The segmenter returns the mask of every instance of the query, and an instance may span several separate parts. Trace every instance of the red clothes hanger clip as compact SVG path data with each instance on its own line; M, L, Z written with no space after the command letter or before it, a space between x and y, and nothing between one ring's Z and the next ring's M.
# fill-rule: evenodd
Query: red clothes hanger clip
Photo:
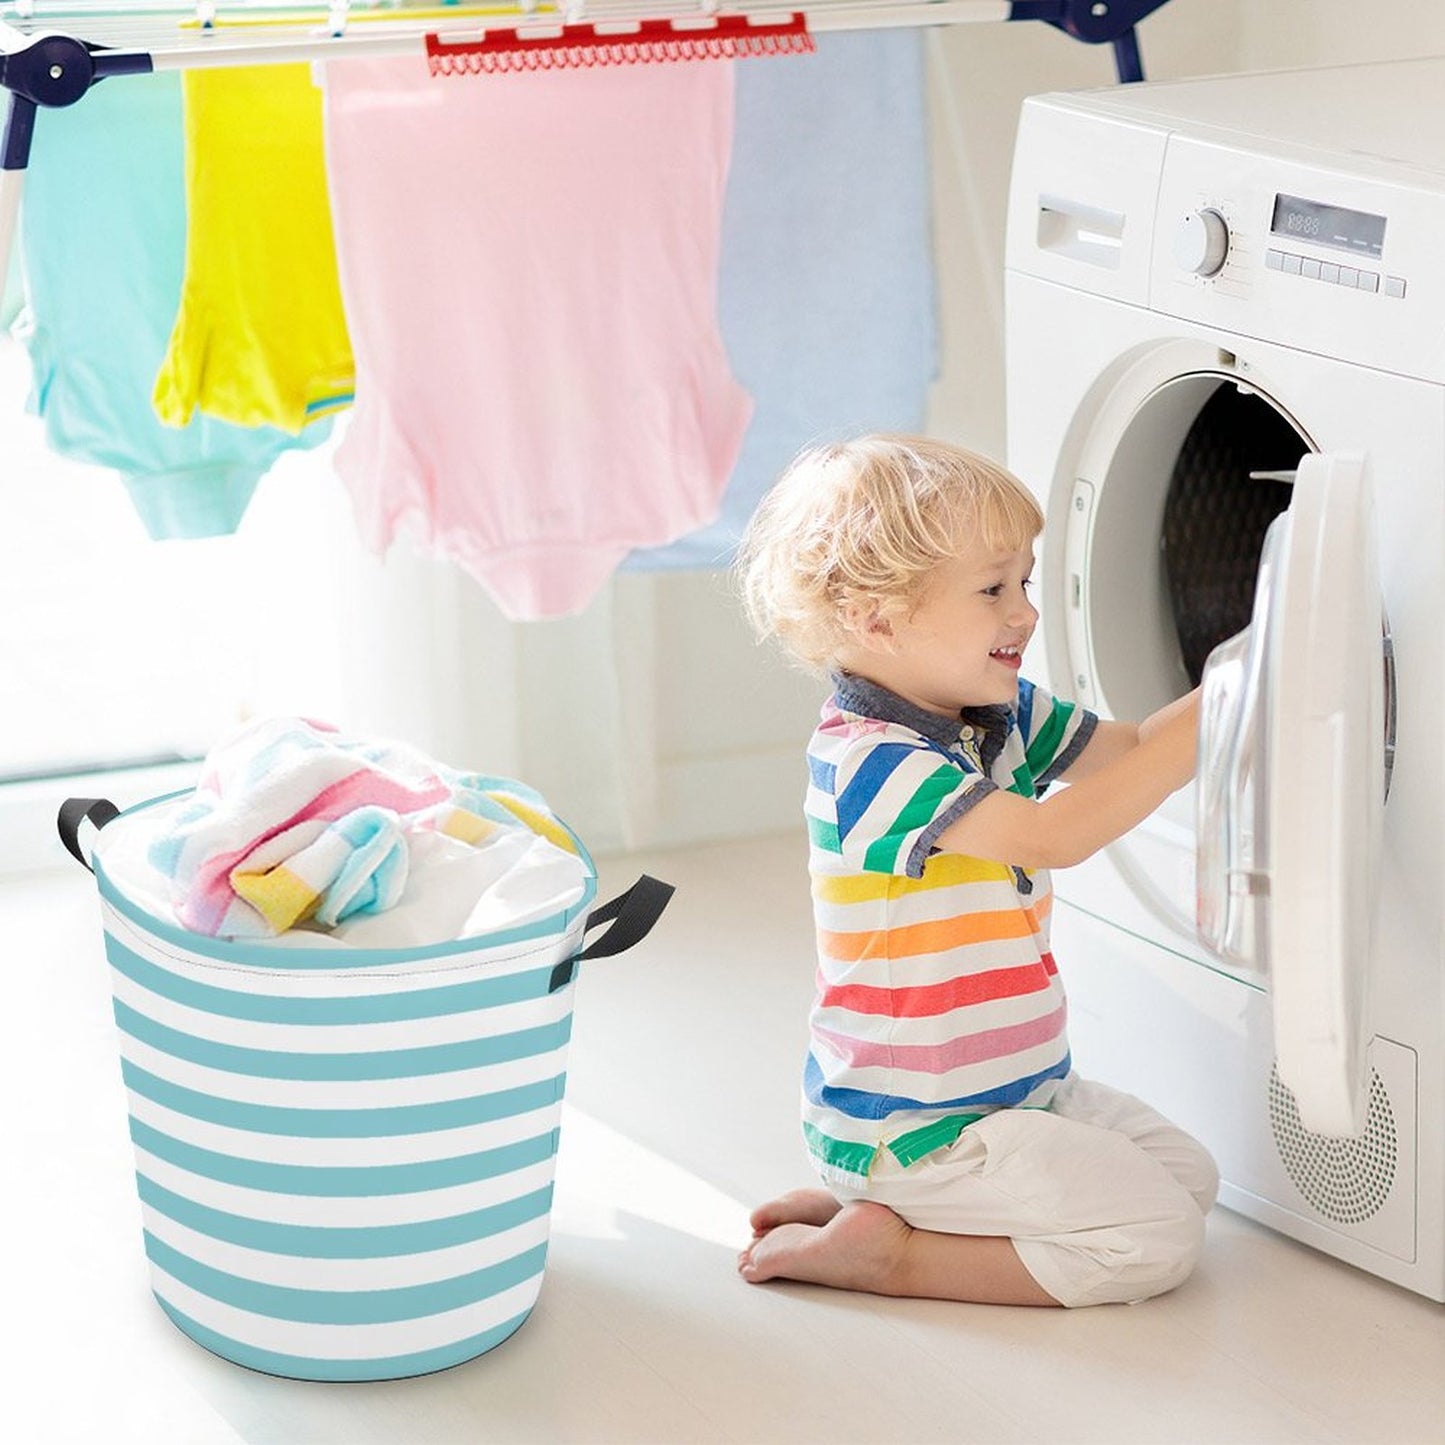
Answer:
M816 49L803 13L798 12L783 22L753 23L743 16L727 16L703 22L646 19L633 25L564 24L530 32L516 28L488 29L479 40L446 40L435 34L425 36L428 65L433 76L592 67L620 64L742 58L809 53Z

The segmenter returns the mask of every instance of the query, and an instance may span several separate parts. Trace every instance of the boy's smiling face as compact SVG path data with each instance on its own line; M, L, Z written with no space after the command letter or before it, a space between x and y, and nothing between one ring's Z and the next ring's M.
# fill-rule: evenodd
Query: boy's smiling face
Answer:
M1035 562L1032 541L1015 551L996 551L979 542L936 568L911 614L878 621L859 638L864 644L855 655L856 667L849 667L922 708L955 718L964 707L1015 703L1020 659L1040 616L1028 598L1028 585Z

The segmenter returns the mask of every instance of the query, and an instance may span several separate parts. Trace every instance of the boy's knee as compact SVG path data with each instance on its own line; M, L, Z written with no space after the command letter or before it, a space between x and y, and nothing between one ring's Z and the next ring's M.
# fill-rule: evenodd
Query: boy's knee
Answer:
M1182 1211L1179 1218L1170 1222L1161 1245L1161 1285L1154 1293L1163 1293L1183 1283L1193 1271L1202 1256L1206 1234L1205 1216L1201 1210Z
M1190 1203L1184 1202L1179 1210L1168 1217L1154 1221L1141 1233L1141 1268L1134 1272L1135 1301L1165 1293L1181 1285L1193 1272L1203 1253L1206 1231L1204 1214Z
M1217 1200L1220 1178L1217 1165L1207 1150L1199 1146L1188 1177L1181 1181L1189 1191L1199 1208L1201 1215L1207 1214Z
M1127 1226L1127 1247L1121 1248L1118 1237L1103 1249L1084 1248L1081 1252L1088 1257L1088 1268L1081 1272L1076 1268L1063 1271L1071 1286L1055 1296L1064 1304L1073 1307L1110 1303L1136 1303L1176 1289L1191 1275L1203 1253L1206 1231L1204 1214L1181 1194L1179 1209Z

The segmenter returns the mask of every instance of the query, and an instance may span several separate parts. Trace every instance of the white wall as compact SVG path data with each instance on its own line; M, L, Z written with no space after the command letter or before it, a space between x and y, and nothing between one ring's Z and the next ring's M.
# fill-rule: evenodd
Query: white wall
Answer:
M1287 0L1266 0L1262 3L1241 3L1236 69L1261 70L1369 62L1445 53L1445 8L1420 0Z
M619 576L583 617L552 623L509 627L474 586L447 566L399 555L386 565L357 563L358 639L351 672L357 703L351 724L399 732L458 764L519 776L542 790L597 851L770 831L797 824L803 779L801 753L824 688L751 641L723 575ZM1113 60L1107 48L1086 47L1043 24L962 25L933 32L929 74L942 332L942 370L930 401L930 429L994 454L1003 453L1002 275L1003 222L1015 121L1027 93L1113 84ZM1151 80L1445 51L1445 13L1407 0L1174 0L1140 27L1144 64ZM379 682L378 645L406 683Z

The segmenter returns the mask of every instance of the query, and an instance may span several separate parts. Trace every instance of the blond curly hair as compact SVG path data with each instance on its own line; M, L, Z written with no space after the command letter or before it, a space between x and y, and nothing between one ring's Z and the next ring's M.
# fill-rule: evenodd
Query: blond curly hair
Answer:
M803 451L760 503L742 539L735 568L746 612L760 638L775 637L807 668L827 672L850 636L848 619L860 616L906 617L917 603L932 569L978 540L992 551L1013 551L1030 543L1042 531L1044 517L1033 497L1008 470L978 453L934 439L906 435L872 434Z

